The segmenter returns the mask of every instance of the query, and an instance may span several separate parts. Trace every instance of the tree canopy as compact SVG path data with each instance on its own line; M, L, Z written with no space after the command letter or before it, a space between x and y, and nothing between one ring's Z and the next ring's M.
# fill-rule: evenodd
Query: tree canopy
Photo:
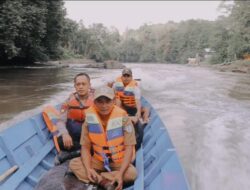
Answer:
M186 63L188 58L198 55L204 59L206 53L205 49L209 49L213 53L210 61L213 63L218 63L240 59L250 56L250 3L246 1L236 1L232 4L228 5L223 0L220 6L221 10L223 9L227 16L221 16L216 21L196 20L189 20L178 23L170 22L163 24L142 25L138 30L128 30L121 35L116 28L107 28L103 24L97 23L93 24L87 28L82 21L78 22L72 20L65 17L66 13L62 0L55 0L51 1L47 0L42 1L36 0L32 1L24 0L4 0L0 2L0 64L16 62L17 63L31 63L37 61L43 61L57 59L63 59L73 57L81 57L93 59L99 62L111 59L126 62L155 62Z
M31 63L38 60L46 60L60 57L60 49L59 45L63 27L62 23L64 19L65 13L62 0L44 1L36 0L32 1L24 0L5 0L0 2L0 59L1 63L15 62L19 63L26 62Z

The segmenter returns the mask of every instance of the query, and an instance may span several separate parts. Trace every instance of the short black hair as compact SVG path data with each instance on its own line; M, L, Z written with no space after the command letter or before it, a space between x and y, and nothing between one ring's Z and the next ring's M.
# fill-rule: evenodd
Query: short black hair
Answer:
M90 83L90 78L88 74L86 73L81 73L77 74L74 78L74 84L76 81L77 77L81 76L85 76L88 80Z

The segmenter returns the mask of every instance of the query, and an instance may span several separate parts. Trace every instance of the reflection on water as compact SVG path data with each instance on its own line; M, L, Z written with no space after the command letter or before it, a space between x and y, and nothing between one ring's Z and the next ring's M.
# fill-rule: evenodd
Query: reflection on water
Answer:
M45 69L37 68L19 68L14 70L12 69L0 69L0 123L9 119L23 111L32 109L45 103L45 102L50 100L52 95L59 94L64 92L64 99L73 89L73 78L77 73L82 72L89 72L91 71L90 75L94 75L96 73L101 71L88 70L83 68L73 68L60 68L62 69L54 68L43 68ZM61 101L63 100L61 96Z
M249 166L250 154L249 148L250 140L250 76L245 74L230 73L218 72L205 68L176 65L150 64L129 64L128 66L133 68L134 78L138 78L142 79L140 85L144 95L152 104L156 109L161 117L167 128L179 155L192 190L223 190L221 189L234 190L238 189L245 190L250 190L250 164ZM93 87L100 85L103 79L102 76L108 76L112 79L121 72L118 70L108 70L86 69L74 65L68 68L58 69L20 69L14 70L0 69L0 122L9 123L5 121L15 116L15 120L36 111L40 110L41 106L48 103L55 104L66 98L73 89L73 78L75 74L86 71L91 75Z
M0 122L9 119L18 113L22 111L31 109L37 106L42 104L48 97L62 89L55 86L59 83L64 83L70 80L69 78L65 78L63 72L59 69L17 69L13 70L9 69L0 69L0 91L1 89L0 98L0 103L1 107L0 112Z

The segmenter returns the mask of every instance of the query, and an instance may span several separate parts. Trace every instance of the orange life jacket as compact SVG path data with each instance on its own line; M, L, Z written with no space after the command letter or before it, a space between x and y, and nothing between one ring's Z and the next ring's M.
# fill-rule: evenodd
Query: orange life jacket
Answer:
M85 119L85 109L89 108L92 104L93 106L93 99L90 95L83 106L77 94L75 92L72 98L71 97L67 105L68 109L67 115L67 119L73 120L76 121L83 123Z
M53 136L53 140L55 145L56 150L59 152L60 152L60 148L57 139L58 134L59 136L59 132L56 126L56 124L60 118L60 114L58 110L51 106L46 106L48 107L45 107L42 113L43 117L44 120L48 129Z
M116 97L120 99L123 105L129 107L136 107L135 95L134 90L135 92L135 87L137 86L137 82L134 80L133 80L127 85L125 87L122 81L121 77L118 77L114 85L116 93Z
M114 162L119 163L123 162L125 146L124 145L124 135L122 123L123 123L123 118L127 115L125 111L120 108L116 106L114 106L107 124L106 130L105 130L99 117L94 107L93 106L86 110L86 120L88 128L90 141L93 147L94 153L93 157L99 160L104 162L105 160L105 156L107 157Z

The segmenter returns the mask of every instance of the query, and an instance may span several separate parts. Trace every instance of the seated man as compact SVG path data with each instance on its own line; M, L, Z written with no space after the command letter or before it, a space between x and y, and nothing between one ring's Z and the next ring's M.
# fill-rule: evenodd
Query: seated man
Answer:
M85 120L85 109L86 109L93 104L93 98L90 92L90 79L87 73L80 73L75 76L74 81L74 85L76 92L70 95L66 102L62 106L60 112L60 118L58 123L57 121L57 126L59 131L62 135L58 137L58 143L61 150L66 151L79 156L80 152L80 137L82 129L82 125ZM59 153L59 156L55 159L57 165L62 161L63 157L68 156L68 154ZM78 151L78 154L75 152Z
M124 183L129 183L134 181L137 175L135 167L131 163L136 142L134 131L134 128L126 112L114 104L115 95L113 89L106 86L104 86L97 89L94 94L94 105L86 110L86 120L83 125L83 129L81 137L81 146L82 144L81 152L84 157L76 158L70 161L69 167L78 179L86 183L90 183L91 182L99 185L105 189L112 189L121 190ZM91 147L94 153L92 157L91 153ZM115 188L115 183L117 184Z
M140 120L143 125L145 125L149 122L150 110L148 107L142 106L141 107L141 116ZM110 78L104 78L103 80L105 84L108 84L106 85L112 88L115 88L114 85L116 81L115 81ZM137 90L138 94L137 100L138 99L140 99L140 90ZM119 106L121 103L119 100L118 102ZM134 80L138 80L140 79L136 79ZM132 74L132 71L131 72ZM133 117L132 118L133 120Z
M133 78L131 69L127 68L124 68L122 72L122 76L117 78L114 84L113 85L116 95L116 105L120 106L122 108L127 111L128 115L130 116L133 123L135 127L136 137L137 141L136 148L137 151L140 147L143 139L143 127L142 123L138 122L141 117L141 104L140 99L141 93L137 83ZM148 109L143 108L143 111L147 114L144 117L143 121L148 122Z

